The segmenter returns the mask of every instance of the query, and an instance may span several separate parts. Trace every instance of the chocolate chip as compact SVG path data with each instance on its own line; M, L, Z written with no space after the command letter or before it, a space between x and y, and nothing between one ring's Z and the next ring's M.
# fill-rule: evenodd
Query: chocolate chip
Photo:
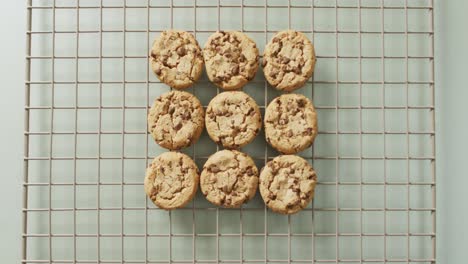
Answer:
M281 59L281 63L282 63L286 64L290 62L290 59L286 57L282 57Z
M159 67L155 69L155 73L158 75L160 75L162 71L161 68L160 69Z
M237 75L239 72L239 65L235 65L232 69L231 71L233 75Z
M289 137L292 137L293 135L293 133L290 129L287 133L288 138Z
M301 74L302 72L300 68L298 67L294 67L293 70L296 74Z
M222 81L223 80L219 77L214 77L213 80L214 83L218 83Z
M175 107L170 107L168 112L170 112L168 113L172 115L175 111Z
M276 43L280 41L279 38L276 37L271 40L273 41L271 42Z
M241 53L239 60L241 62L245 62L246 61L246 57L242 54Z
M270 193L268 197L269 198L273 200L275 200L277 196L275 194L271 193Z
M209 118L211 119L215 119L216 116L214 112L211 111L207 113Z
M182 123L177 124L174 128L174 129L178 131L179 130L182 128Z
M300 107L304 107L306 102L305 101L304 99L299 99L297 102L298 106Z
M182 46L177 49L177 53L179 56L183 56L186 55L186 51L185 47Z
M250 176L254 175L254 172L252 167L249 167L246 172L247 175Z

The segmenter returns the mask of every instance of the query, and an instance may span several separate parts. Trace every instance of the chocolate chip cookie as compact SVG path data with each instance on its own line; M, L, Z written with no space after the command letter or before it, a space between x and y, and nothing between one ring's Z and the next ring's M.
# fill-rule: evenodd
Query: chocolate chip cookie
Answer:
M182 207L192 200L198 188L199 180L199 174L197 166L189 156L178 152L166 152L155 158L147 169L144 184L144 188L146 193L157 207L169 210Z
M308 79L312 76L316 62L316 58L314 48L312 44L303 33L291 30L278 32L266 46L262 63L264 74L267 81L274 87L279 90L290 91L297 89L303 86Z
M306 160L296 155L281 155L268 162L262 170L260 174L260 185L259 187L261 195L266 205L274 212L285 214L292 214L301 210L307 206L309 202L313 199L315 186L317 180L316 173Z
M284 94L274 99L268 106L265 113L265 131L266 141L275 149L285 154L293 154L302 151L312 144L318 132L317 117L314 107L311 101L303 95L297 94Z
M174 88L179 89L183 89L193 85L199 78L202 72L204 62L202 52L196 40L193 35L187 32L183 31L167 30L169 31L163 31L159 37L155 39L152 47L150 61L153 71L161 81Z
M233 150L222 150L214 154L208 159L203 168L200 178L200 187L207 200L216 205L228 208L236 208L253 198L256 192L258 184L258 170L253 160L247 154Z
M231 91L221 93L212 99L207 108L205 120L207 131L212 140L226 148L239 148L246 145L252 141L259 132L261 127L261 114L258 106L255 102L254 99L245 93L240 91Z
M210 36L206 43L203 51L207 74L211 82L224 89L229 90L239 89L252 79L253 79L258 68L258 61L259 53L255 43L243 33L235 31L219 31Z
M148 118L148 129L155 141L162 147L172 150L180 149L188 146L197 141L201 134L204 126L204 111L201 103L195 96L187 92L179 91L172 91L163 94L155 100L149 111Z

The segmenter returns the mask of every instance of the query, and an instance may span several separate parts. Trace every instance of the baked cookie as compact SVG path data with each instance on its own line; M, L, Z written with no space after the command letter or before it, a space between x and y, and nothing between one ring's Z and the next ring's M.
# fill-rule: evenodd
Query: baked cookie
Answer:
M302 87L308 79L312 76L316 61L314 48L312 44L303 33L291 30L278 32L266 46L262 63L264 74L267 81L278 90L291 91Z
M281 155L268 162L262 170L260 174L260 193L265 203L272 211L284 214L292 214L297 212L306 207L312 199L314 195L314 191L317 179L316 174L312 167L307 161L300 157L295 155Z
M207 108L205 120L207 131L212 140L226 148L239 148L246 145L252 141L259 132L261 128L261 114L258 106L252 98L244 92L238 91L222 92L212 99Z
M189 93L181 91L172 91L163 94L155 100L153 106L150 108L148 116L148 130L156 142L163 147L172 150L177 150L188 146L196 141L201 135L204 125L204 112L203 107L199 100L193 95Z
M258 170L253 160L247 154L234 150L222 150L209 157L203 168L200 178L200 187L207 200L216 205L228 208L235 208L239 207L254 197L258 186Z
M192 200L197 190L199 182L199 175L197 166L189 156L178 152L166 152L155 158L147 169L144 184L145 191L149 198L160 208L166 209L168 210L182 207Z
M318 132L317 117L314 107L311 101L303 95L297 94L284 94L274 99L268 106L265 113L265 131L266 141L275 149L285 154L293 154L302 151L312 144Z
M184 31L169 30L167 31L163 31L159 37L155 39L152 47L150 61L153 71L161 81L174 88L179 89L183 89L193 85L199 78L202 72L204 62L201 49L193 35Z
M243 33L236 31L218 31L209 37L206 43L203 51L207 74L211 82L220 87L227 90L239 89L252 79L253 79L258 68L258 61L259 53L255 43Z

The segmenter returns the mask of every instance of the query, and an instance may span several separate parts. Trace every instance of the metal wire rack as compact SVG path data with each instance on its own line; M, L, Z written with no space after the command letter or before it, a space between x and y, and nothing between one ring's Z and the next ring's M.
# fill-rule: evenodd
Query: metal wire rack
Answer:
M28 0L24 152L23 263L435 263L435 239L434 62L433 0L155 0ZM312 163L318 174L319 182L314 203L297 215L285 216L272 213L265 208L259 196L239 210L230 210L213 207L200 194L184 209L169 212L156 208L145 197L142 186L145 168L152 158L162 151L146 132L146 113L154 98L169 89L155 78L148 66L148 55L152 40L161 30L175 28L192 31L202 45L210 34L219 29L241 30L254 39L262 53L267 42L276 31L291 28L305 32L315 44L318 60L314 78L298 91L312 97L318 113L320 132L312 148L299 154ZM260 70L255 79L242 89L255 99L262 109L279 93L267 85ZM242 149L254 158L259 167L278 154L264 143L262 134L255 141ZM185 151L201 166L217 148L204 133L199 142ZM203 76L201 81L191 89L205 105L219 91Z

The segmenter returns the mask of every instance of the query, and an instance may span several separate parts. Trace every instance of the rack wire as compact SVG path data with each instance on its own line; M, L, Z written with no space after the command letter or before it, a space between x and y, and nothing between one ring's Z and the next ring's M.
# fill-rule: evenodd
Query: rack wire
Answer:
M434 49L433 0L214 0L114 0L27 0L27 54L26 61L23 208L23 263L435 263L435 211ZM220 29L241 30L255 40L261 52L274 33L290 27L305 32L314 43L318 57L315 75L299 92L313 99L319 118L319 134L312 148L301 153L317 170L319 180L313 204L296 215L286 216L275 214L266 209L259 195L240 209L224 209L211 206L200 193L187 208L168 212L157 208L146 199L143 190L144 171L150 160L164 150L156 145L146 131L146 114L153 98L170 89L157 80L148 65L148 55L153 38L168 27L191 31L202 45L209 35ZM253 97L262 109L280 93L268 86L260 70L255 79L242 89ZM253 157L259 168L278 154L264 142L262 134L253 143L241 149ZM198 143L184 151L201 166L218 148L204 132ZM204 76L191 90L205 105L219 92Z

